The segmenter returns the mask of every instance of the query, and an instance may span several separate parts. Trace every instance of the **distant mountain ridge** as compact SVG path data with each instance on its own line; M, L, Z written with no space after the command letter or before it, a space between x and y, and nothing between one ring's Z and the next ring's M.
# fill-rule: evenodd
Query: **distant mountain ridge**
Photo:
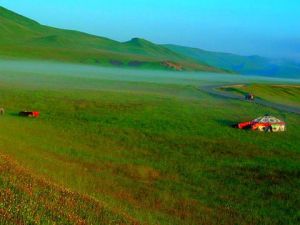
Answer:
M194 71L225 72L224 70L213 67L190 58L175 52L163 46L155 44L144 39L136 38L124 43L116 41L110 39L76 31L59 29L42 25L35 21L1 7L0 8L0 56L5 57L53 60L109 66L128 67L159 69L183 70Z
M295 62L291 60L277 59L271 59L263 57L257 56L242 56L230 53L212 52L199 49L175 45L163 45L173 51L186 56L192 58L197 61L206 63L209 65L227 70L233 71L240 74L251 75L259 75L277 77L300 78L300 63Z
M77 31L60 29L42 25L35 21L6 9L0 6L0 57L53 60L89 64L106 66L129 67L153 69L183 70L188 71L202 71L228 73L235 73L247 75L259 75L277 77L300 78L300 63L295 62L288 60L280 60L270 59L258 56L243 56L227 53L205 51L200 49L174 45L159 45L144 39L138 38L134 38L124 43L105 38Z

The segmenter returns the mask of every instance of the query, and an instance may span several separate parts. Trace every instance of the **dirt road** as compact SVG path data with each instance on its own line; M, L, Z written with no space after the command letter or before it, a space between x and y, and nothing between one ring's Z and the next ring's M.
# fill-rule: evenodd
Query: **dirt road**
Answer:
M236 94L224 91L218 90L220 88L224 86L222 85L209 85L211 86L206 86L200 87L200 90L205 91L205 92L217 97L221 98L230 99L236 99L242 101L247 101L244 97ZM300 107L295 107L277 103L271 102L258 98L256 98L254 102L254 103L269 107L279 110L297 114L300 114Z

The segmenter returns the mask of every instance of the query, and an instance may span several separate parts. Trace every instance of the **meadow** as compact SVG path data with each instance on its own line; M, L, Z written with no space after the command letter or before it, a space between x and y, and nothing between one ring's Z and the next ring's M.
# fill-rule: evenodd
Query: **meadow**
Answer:
M202 85L237 82L248 83L297 84L298 80L286 80L266 78L246 77L236 75L205 73L193 73L123 70L47 62L22 62L2 60L0 64L0 105L6 109L6 115L0 118L0 173L0 188L1 192L0 215L10 215L10 223L31 224L49 224L59 218L59 224L252 224L295 224L299 223L300 169L299 157L300 141L300 116L240 101L220 99L205 93L198 88ZM268 113L287 121L288 132L277 134L242 131L231 128L232 123L253 119ZM16 114L23 109L41 111L39 119L21 118ZM12 212L20 210L17 219ZM61 197L64 192L69 193L65 199Z

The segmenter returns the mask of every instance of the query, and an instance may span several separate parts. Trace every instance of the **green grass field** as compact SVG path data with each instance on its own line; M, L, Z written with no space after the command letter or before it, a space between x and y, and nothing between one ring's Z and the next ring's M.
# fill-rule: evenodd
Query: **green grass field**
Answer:
M12 224L117 224L133 224L138 223L133 219L118 211L109 211L105 205L101 204L96 200L86 195L81 195L68 189L60 187L55 184L35 175L22 167L11 158L0 154L0 198L1 202L0 211L0 223L4 225Z
M226 83L234 79L251 83L251 79L228 75L160 72L123 71L71 65L24 62L0 62L0 103L6 110L6 115L0 118L0 152L4 155L0 160L0 188L1 192L0 215L10 215L11 224L24 219L25 224L51 224L59 217L58 224L196 224L293 224L299 223L300 169L299 158L300 140L300 121L299 116L240 101L219 99L200 91L198 86L220 82ZM285 120L288 128L287 132L279 134L242 131L231 128L230 124L255 118L268 112ZM37 119L21 118L16 113L24 109L41 111L41 117ZM66 188L68 193L66 200L60 196ZM15 210L20 210L20 214L14 214Z

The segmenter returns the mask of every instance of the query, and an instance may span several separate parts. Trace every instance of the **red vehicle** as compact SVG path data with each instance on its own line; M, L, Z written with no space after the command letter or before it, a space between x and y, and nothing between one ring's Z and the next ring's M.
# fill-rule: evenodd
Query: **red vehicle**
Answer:
M254 120L248 122L244 122L237 124L237 128L242 129L248 129L261 131L270 132L274 132L285 131L286 129L286 123L272 116L265 115L267 116L260 117Z
M36 118L39 117L40 113L37 111L23 111L19 112L20 117L21 116L28 117L32 117Z

